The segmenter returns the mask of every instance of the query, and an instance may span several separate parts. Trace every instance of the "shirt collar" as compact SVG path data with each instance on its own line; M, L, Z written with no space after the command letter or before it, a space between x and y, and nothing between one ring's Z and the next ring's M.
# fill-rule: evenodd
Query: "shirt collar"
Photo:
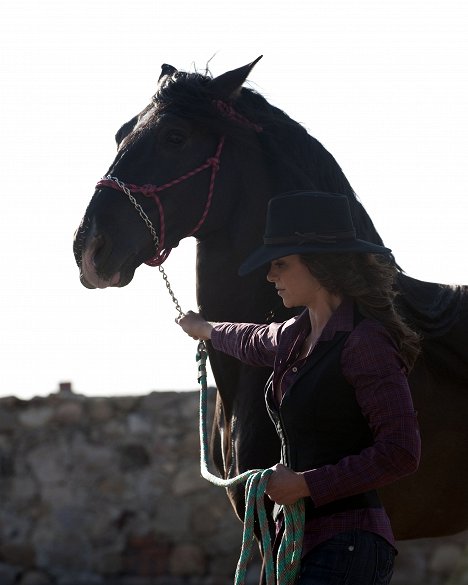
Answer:
M318 341L328 341L332 339L338 331L343 332L352 331L354 324L354 301L349 297L345 297L341 303L332 315L326 324Z
M328 341L332 340L338 331L345 332L352 331L354 326L354 303L353 299L349 297L345 297L327 322L318 341ZM310 330L310 321L308 309L305 309L300 315L291 321L296 323L294 330L298 336L297 341L302 342Z

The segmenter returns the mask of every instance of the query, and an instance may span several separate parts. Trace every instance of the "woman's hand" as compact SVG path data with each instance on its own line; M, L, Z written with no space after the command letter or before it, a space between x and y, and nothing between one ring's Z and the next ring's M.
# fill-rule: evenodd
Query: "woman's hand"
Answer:
M196 340L209 340L211 337L211 332L213 328L212 324L207 321L199 314L189 310L186 314L180 317L176 318L176 323L180 325L183 330L191 337Z
M295 472L279 463L272 467L274 472L270 477L266 489L266 493L271 500L280 505L289 505L293 504L298 500L304 497L310 496L309 489L304 477L301 473Z

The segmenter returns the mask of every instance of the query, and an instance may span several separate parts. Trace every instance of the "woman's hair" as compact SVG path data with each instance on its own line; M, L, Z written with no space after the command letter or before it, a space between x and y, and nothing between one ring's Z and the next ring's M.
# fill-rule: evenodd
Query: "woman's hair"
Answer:
M393 286L396 275L396 268L388 259L380 255L361 253L328 253L324 254L301 255L300 257L311 273L329 293L348 296L354 299L361 314L366 317L377 320L382 323L395 341L408 370L412 368L420 351L420 336L407 325L395 308L394 299L397 294Z

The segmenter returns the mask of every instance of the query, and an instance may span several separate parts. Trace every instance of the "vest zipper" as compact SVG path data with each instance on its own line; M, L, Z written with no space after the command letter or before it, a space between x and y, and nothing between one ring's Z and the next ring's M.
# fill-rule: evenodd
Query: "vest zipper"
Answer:
M283 419L281 414L280 407L278 410L278 418L280 425L284 442L284 450L286 457L286 461L283 463L288 467L290 467L291 463L291 457L290 446L288 436L285 427Z

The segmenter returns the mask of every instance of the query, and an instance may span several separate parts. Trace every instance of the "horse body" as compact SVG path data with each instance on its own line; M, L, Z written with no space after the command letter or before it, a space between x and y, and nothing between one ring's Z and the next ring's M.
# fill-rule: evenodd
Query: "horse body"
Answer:
M347 194L359 237L383 243L334 158L300 126L253 91L241 87L254 63L214 79L196 74L182 74L165 65L153 103L118 131L118 153L108 173L132 185L172 185L164 192L157 192L158 206L136 189L134 196L164 239L160 246L167 251L193 230L207 209L206 219L197 228L197 298L202 314L210 321L256 322L281 321L290 316L261 270L242 279L236 275L241 261L261 242L268 200L277 193L295 189L312 189ZM410 377L410 384L420 421L424 450L418 473L380 491L398 539L439 536L468 528L468 426L465 421L468 410L468 377L465 348L468 305L466 287L453 288L417 281L400 273L401 308L406 317L424 334L423 353ZM218 390L212 441L214 463L224 477L231 477L245 470L270 467L279 460L279 442L264 405L263 387L269 373L266 369L249 367L209 347L210 359ZM128 285L136 268L154 254L154 244L148 230L124 194L101 184L95 193L75 238L75 255L81 270L81 282L90 288ZM211 202L207 199L211 183L206 170L180 182L173 181L212 157L224 139ZM234 508L242 520L244 511L243 488L228 490Z

